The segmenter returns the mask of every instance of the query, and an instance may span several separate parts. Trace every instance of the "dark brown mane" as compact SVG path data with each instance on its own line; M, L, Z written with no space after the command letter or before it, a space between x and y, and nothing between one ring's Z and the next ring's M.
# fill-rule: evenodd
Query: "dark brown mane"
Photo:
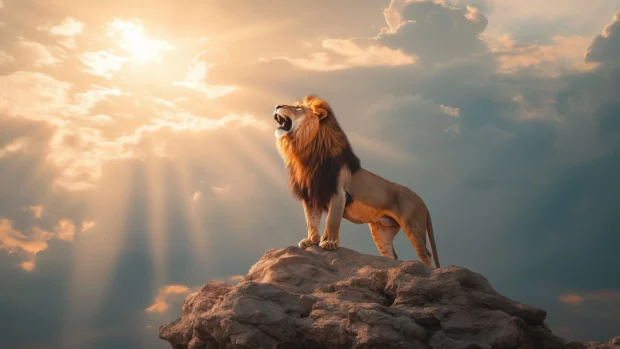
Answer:
M319 121L318 117L314 120L305 122L297 132L297 136L293 139L284 139L278 143L286 163L286 167L289 172L290 187L294 195L299 199L304 201L313 207L327 210L330 199L337 191L337 181L341 169L345 164L353 174L360 169L360 161L354 153L346 136L336 119L334 114L329 104L315 96L307 96L301 104L310 108L315 112L326 112L325 116Z

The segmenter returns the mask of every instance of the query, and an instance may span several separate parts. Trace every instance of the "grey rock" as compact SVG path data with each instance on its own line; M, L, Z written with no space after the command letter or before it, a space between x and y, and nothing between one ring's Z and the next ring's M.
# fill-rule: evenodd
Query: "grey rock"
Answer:
M503 296L494 290L484 276L457 266L429 269L417 261L397 261L379 256L361 254L346 248L328 252L314 246L304 250L297 247L268 250L239 284L233 285L212 281L193 294L188 295L183 305L181 318L159 327L159 337L169 342L173 349L320 349L345 348L361 349L374 348L397 349L498 349L502 348L543 349L620 349L620 336L605 343L568 341L554 335L545 324L546 312L538 307L520 303Z

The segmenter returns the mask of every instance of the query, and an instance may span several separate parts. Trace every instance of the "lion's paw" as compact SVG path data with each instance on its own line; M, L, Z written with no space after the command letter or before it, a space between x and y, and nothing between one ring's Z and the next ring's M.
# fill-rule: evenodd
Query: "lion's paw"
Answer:
M298 245L301 249L305 249L311 246L319 244L318 239L304 238L298 244Z
M320 242L319 246L325 250L334 250L338 248L339 248L339 242L335 240L324 240Z

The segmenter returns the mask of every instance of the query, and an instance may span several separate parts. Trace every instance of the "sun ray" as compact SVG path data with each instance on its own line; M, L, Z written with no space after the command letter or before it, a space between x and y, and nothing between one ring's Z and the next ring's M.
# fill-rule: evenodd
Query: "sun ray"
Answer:
M100 189L95 193L92 203L88 208L89 216L100 222L105 222L105 230L100 226L96 226L89 234L85 234L76 239L73 251L73 262L74 268L72 274L69 278L69 298L71 302L68 308L64 322L66 326L62 337L63 342L71 340L75 330L87 325L100 308L110 284L113 274L117 267L124 249L122 242L126 241L128 222L128 210L130 202L133 198L131 194L132 179L130 175L124 177L120 174L111 172L118 172L119 165L114 163L114 168L104 169L103 177L99 184Z
M196 190L191 185L196 182L191 175L190 165L189 161L180 160L178 165L175 168L177 176L175 176L176 184L180 189L184 204L183 217L188 228L187 237L189 241L190 252L193 260L204 268L206 274L211 275L215 272L214 265L211 260L212 254L212 246L209 242L211 234L207 227L200 218L203 205L201 195L195 196Z
M165 160L155 158L155 156L150 156L145 162L146 169L147 199L145 203L146 207L147 221L147 229L149 233L149 240L150 254L154 269L154 276L152 280L152 289L157 289L167 282L166 277L165 268L167 261L166 253L167 241L166 233L170 228L166 206L167 197L165 188L167 184L164 172L165 170Z
M243 154L249 160L270 179L275 186L286 190L286 178L282 169L283 164L278 162L267 156L265 152L260 149L262 144L267 143L267 139L272 137L271 132L269 135L262 133L256 133L249 137L234 133L230 135L234 139L231 143L239 153ZM261 138L263 139L265 143L260 142ZM275 138L273 141L275 150Z

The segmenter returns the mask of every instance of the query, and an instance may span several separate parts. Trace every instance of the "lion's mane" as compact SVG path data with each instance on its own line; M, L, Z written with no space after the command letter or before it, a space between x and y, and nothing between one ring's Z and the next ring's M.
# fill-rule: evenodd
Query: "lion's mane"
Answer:
M305 97L303 101L296 103L311 108L313 112L319 115L325 115L320 120L319 117L306 118L296 131L293 137L283 136L278 142L278 147L284 159L289 175L290 188L295 196L313 207L327 210L330 199L337 191L338 178L341 168L346 164L353 175L361 167L359 158L355 155L345 134L337 121L330 105L316 96L311 95ZM351 199L347 195L347 200Z

